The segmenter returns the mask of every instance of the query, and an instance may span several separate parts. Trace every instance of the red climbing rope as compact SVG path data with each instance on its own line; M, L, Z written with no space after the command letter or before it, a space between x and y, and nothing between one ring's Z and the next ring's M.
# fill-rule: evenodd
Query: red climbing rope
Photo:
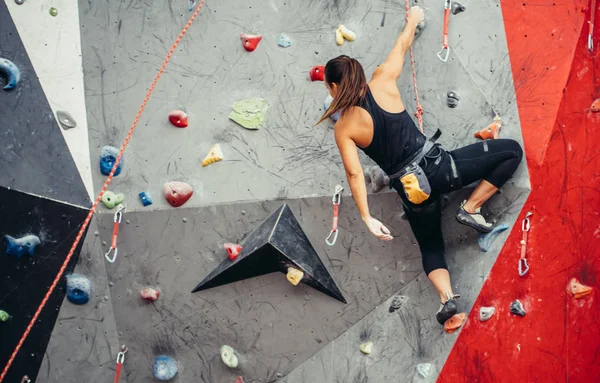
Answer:
M153 91L177 46L195 19L204 4L204 0L201 0L195 11L174 42L154 79L140 107L124 141L120 149L119 154L100 192L90 210L81 228L78 233L72 246L48 291L39 306L10 357L0 376L0 383L4 380L9 369L27 337L61 278L80 241L94 214L98 204L111 181L126 148Z
M420 103L419 99L416 74L414 57L413 53L412 44L410 50L410 57L412 69L412 73L414 89L415 93L416 107L415 116L417 117L421 133L424 133L423 128L423 118L424 110ZM410 10L409 0L406 0L406 20L408 21L409 10Z

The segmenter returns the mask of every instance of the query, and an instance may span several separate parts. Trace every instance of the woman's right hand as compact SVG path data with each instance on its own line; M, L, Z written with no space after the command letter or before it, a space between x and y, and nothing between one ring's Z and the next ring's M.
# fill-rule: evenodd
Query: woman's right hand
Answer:
M394 239L391 235L389 230L381 222L376 219L372 217L367 217L364 221L371 233L377 237L382 240L388 241Z
M412 6L409 11L409 19L413 20L417 25L423 21L424 21L424 13L423 9L418 6Z

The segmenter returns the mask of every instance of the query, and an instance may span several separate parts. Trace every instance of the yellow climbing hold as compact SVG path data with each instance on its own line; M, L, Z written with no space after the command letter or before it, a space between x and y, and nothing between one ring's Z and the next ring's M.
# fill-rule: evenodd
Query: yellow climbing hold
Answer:
M303 277L304 273L301 271L292 267L289 267L287 271L287 277L288 281L294 285L297 286Z
M371 342L366 342L368 343L364 343L359 346L360 351L365 354L371 354L373 349L373 343Z
M344 39L349 41L351 42L355 40L356 38L356 33L348 29L344 26L340 24L336 30L336 41L337 45L341 45L344 43Z
M220 144L215 144L207 155L202 162L202 166L204 167L213 163L223 160L224 157L222 151L220 147Z

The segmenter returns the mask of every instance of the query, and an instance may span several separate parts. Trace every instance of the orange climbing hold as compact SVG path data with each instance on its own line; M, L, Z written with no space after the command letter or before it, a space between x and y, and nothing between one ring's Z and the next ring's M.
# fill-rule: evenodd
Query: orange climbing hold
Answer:
M466 320L466 314L464 313L458 313L446 321L444 325L444 329L447 333L451 334L454 332L463 325Z
M567 286L567 291L575 298L581 298L591 293L593 289L591 287L581 284L576 278L572 278L569 282Z
M595 100L594 100L590 108L591 111L594 112L600 112L600 98L599 98Z
M501 121L499 117L495 117L493 122L485 128L474 134L475 137L482 140L493 139L499 139L499 132L502 125Z
M257 47L262 38L262 35L241 34L240 36L243 46L246 50L246 51L250 52L254 51Z

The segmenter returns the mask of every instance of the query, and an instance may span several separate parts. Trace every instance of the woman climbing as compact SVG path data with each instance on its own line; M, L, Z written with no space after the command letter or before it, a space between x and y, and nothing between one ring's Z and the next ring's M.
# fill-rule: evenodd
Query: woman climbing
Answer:
M411 7L406 25L387 58L374 72L368 84L361 64L357 60L343 55L329 61L325 68L325 83L333 100L318 123L339 112L339 118L334 127L334 134L343 162L350 187L360 214L371 233L383 240L391 240L390 231L369 213L364 175L359 159L357 147L377 163L390 178L390 184L400 195L407 218L420 247L424 270L439 294L442 304L435 317L441 325L457 312L456 300L459 296L454 294L444 256L444 243L441 230L440 194L457 190L476 181L481 180L469 198L462 203L456 215L458 222L472 227L480 232L489 232L492 228L481 213L481 207L512 175L522 159L522 149L516 141L508 139L496 139L470 145L451 151L447 151L426 138L419 130L405 109L397 84L404 62L404 56L412 44L417 25L424 19L424 13L418 6Z

